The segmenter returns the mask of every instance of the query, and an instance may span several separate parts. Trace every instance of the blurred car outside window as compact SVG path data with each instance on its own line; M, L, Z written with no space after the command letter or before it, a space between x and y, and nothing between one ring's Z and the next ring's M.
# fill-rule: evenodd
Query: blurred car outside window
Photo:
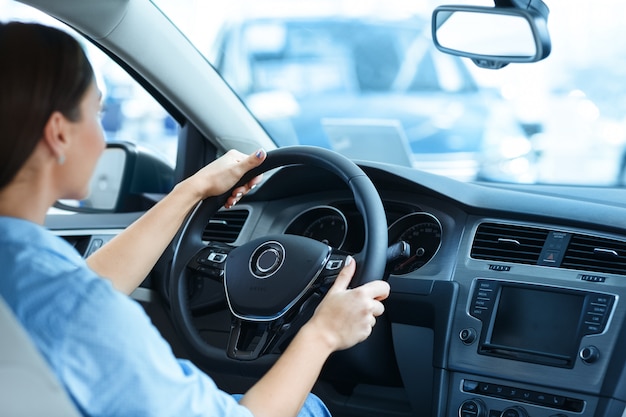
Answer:
M237 0L226 4L212 0L154 0L209 59L279 145L313 144L351 153L376 139L372 132L404 152L412 166L464 180L611 186L626 183L626 69L626 29L620 20L621 1L607 0L602 2L545 0L551 11L548 22L553 46L551 55L541 63L512 65L496 71L477 68L471 62L436 52L428 35L429 13L444 0L427 0L422 2L334 1L296 2L297 8L284 6L290 2ZM129 140L156 151L173 164L175 160L177 126L162 108L118 67L102 58L103 54L85 42L106 94L106 111L102 120L109 139ZM37 20L52 26L60 23L11 0L0 0L2 19ZM459 0L454 2L493 6L492 0ZM330 29L332 20L350 25L351 30ZM386 160L386 155L374 152L358 158Z
M591 2L584 0L545 0L550 10L548 25L552 39L552 54L539 63L510 65L497 71L477 68L471 63L432 51L428 32L415 27L420 34L412 43L371 55L380 58L380 64L394 64L393 54L402 60L390 89L380 92L378 103L372 96L377 90L372 89L358 100L338 100L338 93L356 95L357 85L355 71L344 71L354 63L343 39L328 49L324 60L316 62L293 61L273 62L272 73L290 76L271 80L252 74L270 70L256 68L259 64L246 52L246 46L276 49L288 35L286 29L295 16L313 18L331 14L361 20L392 15L396 21L417 16L423 19L439 4L458 3L493 6L493 0L369 1L232 1L227 5L217 1L155 0L218 69L279 144L318 142L322 146L332 147L321 123L333 117L362 123L353 130L363 132L364 126L399 125L411 146L415 166L461 179L556 184L611 186L626 182L626 85L623 81L626 56L626 30L621 21L622 3L618 0ZM428 77L435 78L445 94L424 90L409 96L410 86L433 86ZM256 21L258 30L249 40L240 35L243 27ZM325 95L317 102L310 94L306 100L302 92L320 90ZM461 85L477 85L476 100ZM423 116L408 115L408 109L418 107ZM320 108L338 114L340 105L346 109L342 115L324 114ZM310 48L329 39L320 35L315 43L304 45ZM260 24L259 17L273 18L272 23ZM381 76L378 87L390 84ZM328 74L330 68L340 68L339 72ZM389 96L385 103L381 95Z
M509 104L493 90L482 91L464 62L460 58L442 54L435 49L430 36L429 13L394 13L390 16L356 12L335 6L330 11L320 7L308 14L294 8L269 8L263 13L225 18L207 50L209 59L279 146L299 144L330 148L353 158L407 165L463 180L534 182L532 148ZM486 139L498 136L493 128L503 128L502 143L495 147ZM496 123L495 113L506 121ZM519 158L528 162L522 164L512 163ZM510 107L510 112L503 112L501 107Z

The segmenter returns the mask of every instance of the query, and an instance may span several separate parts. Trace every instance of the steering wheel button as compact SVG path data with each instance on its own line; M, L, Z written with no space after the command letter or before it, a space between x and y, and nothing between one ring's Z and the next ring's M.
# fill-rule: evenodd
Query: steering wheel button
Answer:
M227 255L223 253L219 253L213 252L208 255L207 260L212 262L219 263L223 263L226 259Z
M343 260L329 260L327 264L326 265L326 269L331 270L335 270L340 269L343 265Z

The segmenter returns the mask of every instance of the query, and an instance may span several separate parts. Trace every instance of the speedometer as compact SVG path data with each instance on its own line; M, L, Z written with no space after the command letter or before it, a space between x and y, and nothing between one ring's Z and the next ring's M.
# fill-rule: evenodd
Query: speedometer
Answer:
M302 213L296 217L286 229L285 233L304 236L324 243L334 248L340 248L346 239L348 226L347 221L343 213L335 207L329 206L317 206Z
M410 256L406 259L400 260L391 266L391 273L399 275L409 273L422 267L431 260L438 250L441 244L441 240L442 232L441 225L437 219L429 213L420 212L418 213L413 213L403 217L394 223L389 229L389 244L404 241L410 245Z
M337 214L329 214L313 221L304 231L302 236L317 240L335 248L339 248L342 244L346 235L346 223L344 218Z

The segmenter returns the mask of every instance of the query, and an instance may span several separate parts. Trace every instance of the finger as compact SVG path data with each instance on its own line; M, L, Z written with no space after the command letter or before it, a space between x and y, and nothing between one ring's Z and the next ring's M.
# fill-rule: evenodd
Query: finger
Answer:
M247 183L241 186L234 188L231 193L231 196L238 198L240 198L256 187L256 186L262 179L263 175L261 174L251 180Z
M245 171L244 173L256 167L262 163L266 159L267 153L262 149L260 149L254 153L247 156L245 163ZM242 186L237 188L237 192L241 192L244 194L253 189L257 184L261 182L263 175L261 174L256 176Z
M257 183L260 183L263 177L263 174L259 174L261 175L256 176L245 185L249 191L250 190L251 190L259 184Z
M249 191L248 187L246 186L240 186L233 189L231 195L240 197L242 196Z
M259 149L255 152L247 156L243 162L247 171L261 164L265 159L267 155L264 149L260 148L262 149Z
M376 317L380 316L384 313L385 309L385 308L382 302L378 301L376 301L372 308L372 313L374 317Z
M248 163L253 166L257 165L264 160L266 156L266 151L262 148L260 148L255 151L249 154L243 153L235 149L231 149L223 156L228 156L232 160L238 163L241 162ZM260 162L253 162L258 161Z
M383 283L383 287L381 289L380 287L381 293L381 294L375 297L374 298L379 301L382 301L388 298L390 294L390 287L388 283L383 281L376 281Z
M224 207L228 209L229 208L233 207L234 205L238 203L241 198L243 194L241 193L237 193L232 195L225 201Z
M251 169L261 164L265 159L267 155L263 149L260 149L249 155L245 155L233 150L229 151L232 155L234 160L241 171L240 176ZM263 175L261 174L252 179L244 185L233 189L230 196L229 196L224 204L224 208L231 208L246 194L256 186L262 179Z
M240 178L242 176L247 172L261 164L265 160L267 155L264 149L261 148L253 153L247 155L235 150L229 150L225 156L231 165L231 172ZM260 180L255 178L248 183L256 184ZM249 190L250 187L243 186Z
M390 288L389 284L385 281L380 280L376 280L364 284L359 287L364 293L366 296L374 299L380 301L385 300L389 296L390 292Z
M329 291L330 292L334 292L343 290L347 289L351 281L355 271L356 267L356 263L351 256L347 256L345 262L344 266L338 275Z
M253 184L249 183L244 186L238 187L233 190L230 197L229 197L224 205L226 208L230 208L240 201L242 197L246 195L248 192L252 190L261 179L263 175L260 175L254 178L258 180Z

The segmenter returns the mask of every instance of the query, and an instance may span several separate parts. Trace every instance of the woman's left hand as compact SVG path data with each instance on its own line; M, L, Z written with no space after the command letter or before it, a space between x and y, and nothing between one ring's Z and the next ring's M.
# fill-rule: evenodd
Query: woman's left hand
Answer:
M200 170L187 181L193 181L194 187L197 191L198 195L198 200L202 200L208 197L220 195L226 192L237 183L245 173L261 164L266 159L266 152L262 149L248 155L232 149L222 156ZM259 175L243 185L234 189L224 205L227 209L236 204L241 198L261 181L263 175Z
M172 191L132 224L87 259L88 264L96 273L111 280L116 289L126 294L131 294L149 274L153 267L184 221L187 215L199 201L212 196L219 196L229 191L241 178L245 173L261 164L266 158L266 151L260 150L250 155L231 150L174 187ZM225 204L228 209L238 202L240 198L261 181L261 176L257 176L242 186L234 189Z

